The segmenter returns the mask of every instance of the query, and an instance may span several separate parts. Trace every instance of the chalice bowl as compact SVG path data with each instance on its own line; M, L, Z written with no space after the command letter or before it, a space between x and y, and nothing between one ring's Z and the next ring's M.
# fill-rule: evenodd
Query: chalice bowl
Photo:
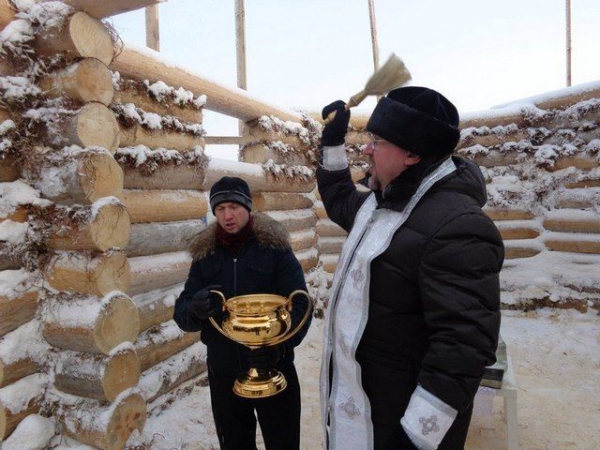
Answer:
M221 292L212 290L212 292L220 296L223 302L223 309L227 315L221 326L211 317L210 321L216 329L228 338L252 349L280 344L291 338L302 328L312 311L312 303L306 291L302 290L296 290L287 297L271 294L257 294L237 296L227 300ZM245 398L266 398L277 394L286 388L287 382L282 373L275 369L259 369L251 367L248 371L237 377L233 387L234 393ZM308 298L307 311L296 328L292 330L291 312L294 297L301 294Z

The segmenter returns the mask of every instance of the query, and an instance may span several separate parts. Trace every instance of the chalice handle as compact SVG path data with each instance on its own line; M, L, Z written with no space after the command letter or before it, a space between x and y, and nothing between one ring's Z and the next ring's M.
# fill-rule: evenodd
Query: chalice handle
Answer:
M216 329L222 334L229 339L230 339L228 335L224 332L220 325L217 324L213 317L209 317L209 320ZM223 304L222 306L224 312L226 309L225 307L226 299L223 293L219 291L215 290L211 290L210 292L219 295L222 299Z
M296 334L303 326L312 312L312 301L307 291L301 290L296 290L289 295L288 300L289 306L287 311L291 311L291 307L292 301L295 296L299 294L303 294L306 296L308 303L307 309L305 314L301 321L295 329L291 332L282 336L282 337L273 341L268 344L269 346L278 344L288 340Z

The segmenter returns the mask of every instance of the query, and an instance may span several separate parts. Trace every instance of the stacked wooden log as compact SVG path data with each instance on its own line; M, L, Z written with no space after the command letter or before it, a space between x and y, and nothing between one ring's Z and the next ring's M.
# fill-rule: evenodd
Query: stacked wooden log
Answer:
M108 107L113 97L113 83L108 65L115 55L110 31L98 19L55 3L45 10L47 21L43 26L36 22L34 11L22 11L24 17L15 20L13 8L4 1L0 6L1 26L30 30L22 35L31 37L13 44L8 62L2 66L2 86L22 86L21 91L4 91L7 107L0 116L4 131L9 121L11 133L0 157L0 180L4 194L0 222L11 234L2 234L3 248L11 263L0 274L7 281L0 294L0 440L8 438L24 417L48 409L46 391L55 391L54 416L64 434L87 444L106 449L122 448L133 430L142 431L146 416L145 400L134 390L140 378L140 360L133 346L139 332L139 312L128 294L131 275L130 265L124 252L130 233L130 215L122 201L123 173L113 156L119 144L119 127L114 113ZM82 408L89 412L89 420L81 422L79 412ZM23 5L27 8L46 8L38 5ZM23 232L16 240L14 231Z

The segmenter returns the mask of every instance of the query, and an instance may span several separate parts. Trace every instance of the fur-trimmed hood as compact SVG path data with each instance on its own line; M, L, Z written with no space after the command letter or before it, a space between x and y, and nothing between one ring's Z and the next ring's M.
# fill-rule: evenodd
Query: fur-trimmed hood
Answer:
M263 213L251 213L253 218L253 229L254 235L260 246L283 250L291 248L290 240L290 236L286 228L280 223ZM217 245L216 230L218 223L214 222L196 236L193 240L190 246L189 252L194 260L199 260L213 253Z

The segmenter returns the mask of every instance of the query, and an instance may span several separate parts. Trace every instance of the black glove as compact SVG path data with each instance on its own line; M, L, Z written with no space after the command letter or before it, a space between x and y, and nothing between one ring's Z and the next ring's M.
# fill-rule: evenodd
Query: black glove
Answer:
M285 355L285 344L281 343L273 346L265 346L249 351L246 357L250 367L260 370L265 370L274 368L277 364Z
M217 314L222 308L222 299L216 294L209 292L212 290L221 290L221 285L211 285L195 293L190 306L191 313L199 320L204 320Z
M402 426L398 423L397 427L390 437L387 441L384 448L386 450L418 450L418 448L414 445L410 439L406 434Z
M334 117L324 128L322 132L321 142L321 146L338 146L344 144L350 118L350 110L346 111L345 108L346 103L341 100L338 100L324 107L322 111L322 118L325 119L329 116L329 114L335 111L336 113Z

